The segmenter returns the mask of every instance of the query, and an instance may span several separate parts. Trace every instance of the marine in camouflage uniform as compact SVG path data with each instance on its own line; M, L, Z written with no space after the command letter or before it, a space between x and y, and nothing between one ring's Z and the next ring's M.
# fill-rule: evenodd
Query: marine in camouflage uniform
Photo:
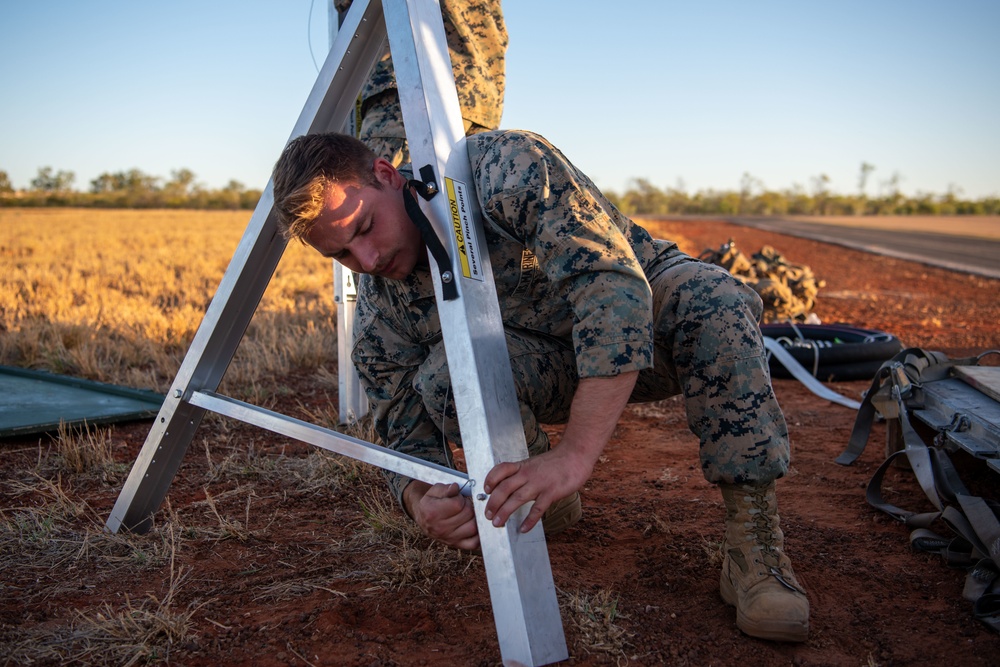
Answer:
M501 526L515 506L536 500L521 529L530 528L555 494L576 493L597 460L593 444L603 447L611 430L596 439L581 437L579 424L617 418L625 397L614 393L620 379L634 380L630 401L651 401L682 393L691 430L699 437L702 473L721 488L726 513L720 593L736 609L737 625L749 635L775 640L804 641L808 635L809 604L785 553L773 482L787 471L789 460L788 430L772 389L758 322L762 311L761 297L722 268L687 256L674 243L654 239L615 208L585 175L542 137L522 131L492 131L471 136L466 140L475 189L484 215L484 241L489 252L530 459L499 464L485 477L486 518ZM414 227L399 218L407 180L383 160L359 158L352 163L360 176L321 175L311 181L295 165L316 164L312 150L329 150L322 135L291 141L275 169L275 208L289 235L303 239L325 255L371 270L359 282L352 358L370 401L375 427L384 444L396 450L442 464L449 464L448 440L461 444L437 307L429 269L409 254L412 244L393 245L392 238L412 238ZM459 496L456 484L446 491L391 474L392 487L425 532L440 539L463 532L453 543L471 544L467 531L477 526L470 501ZM597 397L597 421L569 411L594 386L609 387L607 407ZM568 421L561 443L551 450L541 424ZM370 181L359 181L374 160Z
M640 371L632 401L652 401L684 393L691 430L700 437L701 468L709 482L770 482L787 472L789 449L786 425L772 390L758 324L762 304L755 292L724 270L688 257L672 242L652 239L643 228L621 214L585 175L541 137L523 132L503 131L478 134L468 139L468 152L484 217L486 237L528 442L533 454L548 449L548 441L538 423L564 423L579 379ZM430 271L420 269L402 282L366 275L360 279L352 358L371 401L376 428L389 447L447 465L447 441L460 442ZM399 496L409 479L393 476L391 483Z
M442 16L466 134L472 134L499 127L502 114L505 88L505 58L508 38L500 0L441 0ZM395 166L409 162L409 158L396 81L388 46L361 90L362 116L359 138L378 155L386 158ZM337 0L334 5L342 16L351 6L352 0Z

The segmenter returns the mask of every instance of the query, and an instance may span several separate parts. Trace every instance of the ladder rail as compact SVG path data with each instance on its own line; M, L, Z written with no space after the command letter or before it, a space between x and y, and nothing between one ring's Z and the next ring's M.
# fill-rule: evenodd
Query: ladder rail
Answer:
M432 274L456 410L470 478L481 482L497 463L527 459L528 452L506 344L506 337L482 225L482 218L467 149L464 128L439 5L433 0L384 0L387 30L397 81L420 81L420 86L399 86L399 97L415 176L430 167L437 194L418 202L447 251L451 266L441 267L431 253ZM486 495L476 491L473 495L479 535L502 656L506 664L539 665L564 660L568 655L541 521L528 533L520 533L520 526L531 506L520 507L500 529L485 518ZM458 298L445 299L442 283L447 271L458 288Z

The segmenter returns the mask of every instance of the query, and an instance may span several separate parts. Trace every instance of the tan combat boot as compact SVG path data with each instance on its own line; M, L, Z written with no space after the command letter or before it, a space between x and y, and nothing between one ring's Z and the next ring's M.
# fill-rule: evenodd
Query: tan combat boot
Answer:
M746 635L778 641L801 642L808 638L809 605L805 592L796 580L790 561L783 551L783 534L779 526L774 482L765 486L735 485L720 484L726 509L726 531L723 546L724 558L720 583L721 594L725 602L737 608L737 625Z
M578 522L582 516L582 504L579 492L575 492L569 496L557 501L550 506L542 517L544 532L548 536L553 536L566 530Z

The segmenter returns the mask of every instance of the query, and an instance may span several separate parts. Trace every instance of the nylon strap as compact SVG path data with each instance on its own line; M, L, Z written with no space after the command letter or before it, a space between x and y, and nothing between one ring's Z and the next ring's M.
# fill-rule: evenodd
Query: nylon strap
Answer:
M916 549L941 555L949 566L964 569L967 573L963 596L974 603L973 616L992 630L1000 631L1000 503L970 494L945 450L928 446L911 425L906 402L914 386L919 388L922 383L948 378L952 366L977 364L977 357L949 361L943 353L909 349L900 353L881 367L861 407L847 448L836 461L846 465L855 461L865 448L876 413L879 409L885 417L897 420L904 448L889 455L872 476L866 491L867 503L915 529L910 534L911 545ZM906 457L920 486L937 511L918 513L902 509L886 501L882 494L883 479L892 464L900 455ZM939 519L955 534L950 538L943 537L927 528Z
M765 336L763 339L766 349L791 372L793 376L801 382L811 391L818 396L852 409L858 409L862 404L846 397L828 388L820 382L811 374L775 339Z
M403 193L404 205L407 213L413 223L419 231L424 242L438 266L443 299L447 301L458 298L458 294L455 276L450 258L447 251L436 234L430 222L426 217L410 191L410 187L403 187ZM426 182L411 179L407 184L420 192L425 199L429 199L437 193L436 185L432 190ZM425 171L430 167L423 167L420 174L425 178Z

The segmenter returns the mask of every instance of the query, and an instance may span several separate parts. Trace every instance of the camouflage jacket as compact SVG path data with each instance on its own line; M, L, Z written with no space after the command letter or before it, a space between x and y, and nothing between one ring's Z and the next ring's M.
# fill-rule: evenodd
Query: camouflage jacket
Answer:
M505 55L508 43L508 36L499 0L442 0L441 7L447 42L463 118L486 128L496 128L500 126L505 88ZM388 47L362 88L361 96L363 101L397 87ZM336 0L335 7L340 12L345 12L352 4L351 0Z
M652 239L645 230L620 213L585 175L541 136L519 131L493 131L470 136L467 141L475 188L482 209L485 235L504 325L560 339L573 347L580 378L608 376L651 367L653 356L651 293L647 279L676 244ZM411 382L431 347L442 340L436 302L429 270L420 268L403 281L362 275L359 286L352 357L369 397L377 431L387 445L416 456L441 462L440 434L428 421Z

